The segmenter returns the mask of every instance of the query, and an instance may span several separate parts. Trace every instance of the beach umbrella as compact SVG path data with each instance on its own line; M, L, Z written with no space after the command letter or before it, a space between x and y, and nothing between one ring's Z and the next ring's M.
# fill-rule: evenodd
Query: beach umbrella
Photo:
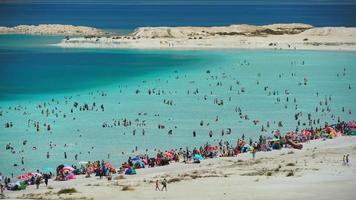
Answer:
M166 158L172 159L173 157L173 155L171 153L167 152L165 152L164 155Z
M217 146L207 146L206 149L209 150L217 150Z
M356 122L349 121L351 122L347 122L349 123L347 124L349 128L351 128L356 129Z
M142 159L142 161L146 166L148 163L147 159Z
M105 167L110 169L114 169L114 168L111 163L105 163Z
M16 179L21 179L19 180L24 179L29 179L33 176L30 174L24 174L16 177L18 178Z
M85 170L89 173L92 173L96 170L95 167L91 166L90 166Z
M31 176L38 177L42 177L42 174L35 172L31 173L33 175Z
M127 168L125 172L126 175L132 175L136 174L136 170L133 168Z
M75 169L74 168L69 166L66 166L62 168L62 171L74 171Z
M131 158L131 161L135 161L140 160L142 159L138 156L137 156L133 158Z
M70 173L66 175L66 178L67 180L76 179L76 176L72 173Z
M135 160L135 165L139 167L140 168L144 168L145 167L143 162L141 160L137 160L136 162Z
M302 133L303 136L306 137L311 134L310 131L306 130L303 130Z

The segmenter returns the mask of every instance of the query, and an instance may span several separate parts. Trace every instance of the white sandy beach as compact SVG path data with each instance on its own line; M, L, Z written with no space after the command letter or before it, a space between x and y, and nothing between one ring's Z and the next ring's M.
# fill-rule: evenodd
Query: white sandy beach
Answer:
M238 25L207 27L142 27L138 28L132 33L128 35L119 35L92 27L54 24L26 25L20 25L13 27L0 27L0 34L19 34L42 35L51 35L74 36L73 38L67 38L55 45L66 48L125 48L148 49L221 49L227 48L248 49L267 49L316 50L341 50L356 51L356 28L352 27L314 27L308 24L290 23L292 24L275 24L262 26L248 25Z
M123 179L117 177L110 181L96 177L86 178L79 176L76 180L61 182L49 181L50 190L42 184L37 191L34 186L29 186L25 191L5 191L5 197L11 199L178 199L278 199L353 199L356 195L356 156L356 137L344 136L324 141L320 140L305 144L303 150L286 149L269 152L258 152L256 160L252 160L250 153L243 154L236 157L231 157L205 160L200 164L192 164L174 163L167 166L137 170L137 175L129 176L125 175ZM155 191L155 179L162 180L165 176L168 181L168 191ZM77 193L57 195L57 191L64 188L76 188ZM343 154L350 154L350 166L342 165ZM123 191L126 186L127 191Z
M139 28L134 32L127 36L86 37L65 39L56 45L67 48L126 48L149 49L220 49L228 48L247 49L265 49L318 50L348 50L352 51L356 50L356 28L336 27L316 27L306 24L275 24L263 26L243 25L236 25L216 27L147 27Z

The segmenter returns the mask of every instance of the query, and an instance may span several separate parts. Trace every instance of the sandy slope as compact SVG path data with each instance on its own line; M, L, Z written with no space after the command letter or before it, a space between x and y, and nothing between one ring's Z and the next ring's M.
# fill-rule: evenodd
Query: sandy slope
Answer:
M177 163L167 166L138 170L138 174L134 176L125 176L125 179L119 179L108 181L104 179L100 180L96 177L88 178L80 177L76 180L65 182L57 182L51 181L50 185L55 189L47 189L42 185L38 191L32 186L23 191L12 192L7 190L5 195L9 198L79 199L159 199L258 199L354 199L356 195L356 137L346 137L323 141L314 141L310 144L306 144L303 150L284 149L279 151L267 152L258 152L256 160L252 160L250 153L231 158L208 159L199 164L189 164ZM168 184L168 191L154 191L154 181L166 177L168 181L175 181ZM75 187L79 193L60 195L55 194L59 189ZM350 166L342 166L342 158L345 153L350 153ZM130 191L122 191L124 186L129 186ZM292 171L294 175L287 177L285 176Z

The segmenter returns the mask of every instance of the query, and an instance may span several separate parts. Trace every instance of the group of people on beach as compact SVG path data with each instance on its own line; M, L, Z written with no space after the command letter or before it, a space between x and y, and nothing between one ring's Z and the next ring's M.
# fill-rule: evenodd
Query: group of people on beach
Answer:
M129 157L127 162L123 163L117 171L109 162L103 161L87 162L78 168L76 165L66 166L62 164L57 167L56 172L55 181L65 181L73 178L73 176L82 174L89 178L93 174L101 178L106 177L111 180L113 174L123 174L132 175L137 173L127 173L125 172L147 167L154 167L167 165L171 162L198 163L206 158L237 156L241 153L245 153L250 152L254 160L257 151L269 151L285 147L294 148L299 148L288 142L291 141L298 143L308 142L310 140L332 138L347 134L350 128L350 124L352 124L353 131L356 127L356 122L341 122L331 126L327 125L321 129L313 129L311 128L303 130L301 134L291 134L289 132L282 136L278 131L272 138L267 138L260 136L258 140L249 139L249 141L245 141L245 137L239 138L235 145L220 141L216 146L206 144L198 148L194 148L190 151L187 147L184 151L183 148L160 152L154 157L149 157L147 154L134 157ZM53 177L52 173L41 173L38 169L36 172L28 175L27 179L25 179L20 184L12 184L10 177L4 177L4 184L2 184L3 178L0 172L0 183L2 193L5 189L16 190L20 189L26 185L36 185L37 190L43 181L47 187L48 181ZM159 180L156 180L156 191L167 191L167 186L168 182L165 177L161 183L162 187L160 187ZM349 165L349 154L343 155L343 165Z

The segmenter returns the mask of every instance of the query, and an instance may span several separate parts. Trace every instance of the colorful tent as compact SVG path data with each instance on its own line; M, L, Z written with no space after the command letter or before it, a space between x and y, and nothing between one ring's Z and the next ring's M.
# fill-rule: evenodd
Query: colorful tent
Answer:
M199 160L200 161L205 159L199 154L195 154L193 157L194 160Z
M136 168L144 168L145 167L144 163L140 160L136 160L135 162L134 160L134 164Z
M136 170L133 168L127 168L125 172L126 175L132 175L136 174Z

